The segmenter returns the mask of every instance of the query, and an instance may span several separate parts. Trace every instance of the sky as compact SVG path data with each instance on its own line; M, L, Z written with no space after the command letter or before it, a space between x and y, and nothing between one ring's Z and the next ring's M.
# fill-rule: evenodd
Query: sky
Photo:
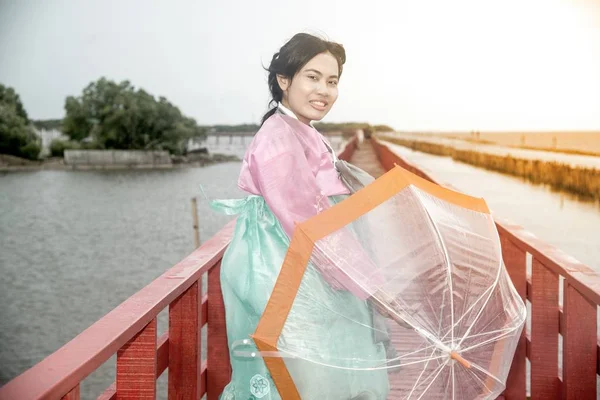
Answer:
M600 0L423 0L405 1L307 0L299 1L233 0L159 1L124 0L87 1L45 0L0 0L0 83L16 89L32 119L63 118L65 97L80 94L85 86L103 76L114 81L126 80L156 96L164 96L201 125L257 123L266 110L269 97L264 69L276 51L297 32L315 33L345 45L347 60L339 85L340 97L323 122L365 121L374 124L387 124L398 130L468 131L475 130L600 130Z

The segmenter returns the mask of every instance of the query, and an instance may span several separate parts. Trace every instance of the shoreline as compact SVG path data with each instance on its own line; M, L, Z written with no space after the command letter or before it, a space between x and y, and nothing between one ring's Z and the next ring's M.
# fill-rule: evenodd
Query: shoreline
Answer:
M76 165L64 164L63 160L53 159L39 162L31 161L26 164L18 165L0 165L0 173L36 171L76 171L99 170L164 170L203 167L221 163L234 162L239 162L242 160L237 156L218 153L213 153L210 157L196 161L165 164L108 164L102 165L98 164L92 165Z

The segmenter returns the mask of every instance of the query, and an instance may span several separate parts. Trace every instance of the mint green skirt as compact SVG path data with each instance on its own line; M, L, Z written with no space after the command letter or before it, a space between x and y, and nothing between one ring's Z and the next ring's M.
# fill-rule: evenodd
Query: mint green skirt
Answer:
M390 391L387 370L377 367L386 361L385 347L374 339L372 313L368 304L347 292L331 288L315 267L309 263L277 346L286 356L284 360L302 399L385 399ZM221 400L281 399L267 368L250 337L254 332L271 294L289 245L289 241L277 219L260 196L249 196L244 199L216 201L212 203L213 209L237 217L233 238L223 257L220 276L226 316L227 333L233 377L221 396ZM333 196L328 199L333 205L347 196Z

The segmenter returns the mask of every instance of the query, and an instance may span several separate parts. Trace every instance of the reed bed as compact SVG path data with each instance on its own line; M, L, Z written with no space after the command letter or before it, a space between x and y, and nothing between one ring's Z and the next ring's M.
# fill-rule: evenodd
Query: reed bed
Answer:
M418 151L441 156L450 156L455 160L479 167L523 178L535 184L546 184L555 189L572 193L588 199L600 200L600 170L589 168L576 167L556 162L522 159L509 156L500 156L468 150L458 150L452 147L434 143L397 138L385 137L384 140Z

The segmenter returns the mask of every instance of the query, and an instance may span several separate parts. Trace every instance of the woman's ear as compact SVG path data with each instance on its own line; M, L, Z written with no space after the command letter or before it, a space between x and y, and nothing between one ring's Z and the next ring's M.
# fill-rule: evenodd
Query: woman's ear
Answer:
M289 78L282 75L277 74L277 81L282 91L285 92L288 88L290 83L290 79Z

